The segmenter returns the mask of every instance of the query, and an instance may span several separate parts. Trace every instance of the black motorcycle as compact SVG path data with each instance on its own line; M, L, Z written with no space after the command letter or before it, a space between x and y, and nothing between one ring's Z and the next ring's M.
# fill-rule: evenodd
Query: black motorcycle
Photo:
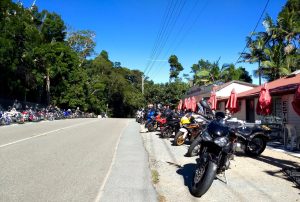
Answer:
M229 161L232 156L234 152L234 144L237 138L237 137L234 131L230 130L230 128L224 124L224 119L217 119L210 122L207 127L202 133L201 138L202 136L201 146L199 154L199 158L197 160L197 167L194 173L191 189L191 193L196 197L200 197L207 192L216 176L218 174L225 172L229 167ZM218 116L225 118L225 114L221 112L216 112L220 114Z
M236 128L237 142L236 147L238 147L243 151L249 156L258 156L265 150L267 142L269 141L269 134L271 130L267 127L263 125L246 126L246 125L236 122L232 122L226 121L225 124L230 127L232 128ZM192 143L189 148L187 152L186 156L195 156L199 154L200 149L201 145L202 137L200 134Z
M245 147L245 152L250 155L256 156L261 154L264 151L268 137L263 127L255 127L251 129L245 127L231 126L230 128L228 123L226 124L225 114L222 112L217 112L215 115L215 119L211 121L203 131L199 140L199 157L197 160L197 167L195 171L191 188L191 193L197 197L201 197L210 187L217 174L224 173L229 167L231 158L232 158L237 146L241 142ZM205 101L201 101L201 105L210 111L210 108Z

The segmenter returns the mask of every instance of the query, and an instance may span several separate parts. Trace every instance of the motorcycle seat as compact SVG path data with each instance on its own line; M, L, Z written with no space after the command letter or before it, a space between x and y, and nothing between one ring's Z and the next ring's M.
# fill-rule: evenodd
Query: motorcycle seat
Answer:
M242 135L245 136L250 136L252 134L253 130L253 128L251 127L239 127L238 129L237 127L237 132Z

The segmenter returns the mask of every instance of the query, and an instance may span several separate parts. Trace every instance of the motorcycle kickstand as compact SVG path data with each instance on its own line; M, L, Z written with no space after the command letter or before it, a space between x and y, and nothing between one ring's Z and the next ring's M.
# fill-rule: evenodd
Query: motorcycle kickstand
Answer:
M219 180L227 185L228 183L226 175L226 173L224 170L223 175L224 180L218 177Z

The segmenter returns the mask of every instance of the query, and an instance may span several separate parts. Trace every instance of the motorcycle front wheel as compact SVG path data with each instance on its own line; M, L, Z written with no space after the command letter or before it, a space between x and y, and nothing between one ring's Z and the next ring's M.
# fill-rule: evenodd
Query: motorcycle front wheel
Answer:
M195 140L194 140L190 146L186 155L190 157L197 156L199 153L201 148L201 144L197 139Z
M215 162L210 161L205 165L201 166L201 165L197 167L197 168L195 171L191 188L191 194L197 197L200 197L205 194L212 184L215 178L217 170L217 166Z
M147 126L148 131L150 132L154 132L156 130L153 124L154 123L149 123Z
M164 138L170 138L171 137L173 132L171 128L167 127L165 127L161 132L161 137Z
M180 131L178 132L177 132L174 138L173 145L178 146L183 145L185 141L184 134L185 133Z

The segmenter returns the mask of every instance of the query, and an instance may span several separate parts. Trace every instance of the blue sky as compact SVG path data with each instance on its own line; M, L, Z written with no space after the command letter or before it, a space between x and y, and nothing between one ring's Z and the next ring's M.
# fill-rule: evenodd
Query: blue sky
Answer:
M220 57L220 64L227 63L235 63L244 47L246 36L250 34L255 26L267 1L267 0L160 0L59 0L36 0L36 5L41 9L46 9L60 14L68 27L74 30L90 29L96 32L96 52L100 53L102 49L108 51L111 61L120 61L122 66L132 69L138 69L144 71L151 58L157 37L162 27L163 18L172 1L174 6L176 1L178 3L172 17L166 27L166 31L162 34L157 47L156 56L151 59L160 60L148 66L147 75L156 82L167 82L169 78L169 65L166 61L171 54L176 54L184 68L184 73L189 73L191 65L202 59L206 59L210 61L217 61ZM266 11L274 20L286 2L285 0L270 0ZM251 74L257 65L243 64L239 64L245 67ZM23 4L27 7L31 5L34 0L22 0ZM260 22L257 31L263 31L262 21ZM254 83L258 84L258 79L253 77Z

